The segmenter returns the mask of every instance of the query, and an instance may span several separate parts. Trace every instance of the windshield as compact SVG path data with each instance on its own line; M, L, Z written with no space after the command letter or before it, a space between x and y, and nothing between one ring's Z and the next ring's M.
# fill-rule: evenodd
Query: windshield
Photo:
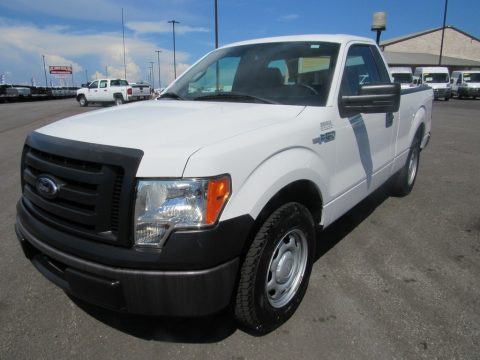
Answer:
M266 43L224 48L213 52L189 70L171 87L167 91L165 98L178 98L188 100L231 101L273 103L296 105L306 105L325 106L330 89L330 85L338 54L339 44L319 42L283 42L279 43Z
M463 82L468 83L479 83L480 81L480 73L464 73L463 76Z
M413 78L412 74L406 73L393 73L392 76L394 78L394 82L399 83L406 83L408 84L413 82Z
M424 77L424 82L427 83L448 83L449 81L449 75L446 73L426 73L422 76Z

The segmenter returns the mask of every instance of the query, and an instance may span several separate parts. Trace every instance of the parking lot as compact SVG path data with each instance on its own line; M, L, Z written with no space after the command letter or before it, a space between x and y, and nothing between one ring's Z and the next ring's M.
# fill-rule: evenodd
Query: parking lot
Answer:
M2 203L0 212L0 359L236 359L480 359L480 186L480 100L465 99L435 102L431 142L421 155L420 171L412 194L404 198L389 197L385 188L380 189L318 236L318 258L314 265L307 294L295 315L279 329L263 337L253 337L237 328L227 310L214 316L196 319L151 318L119 314L94 307L70 298L41 275L23 255L13 230L16 203L20 195L20 157L25 136L33 129L70 115L95 110L99 107L81 108L74 99L27 103L0 104L0 157L2 166L0 188Z

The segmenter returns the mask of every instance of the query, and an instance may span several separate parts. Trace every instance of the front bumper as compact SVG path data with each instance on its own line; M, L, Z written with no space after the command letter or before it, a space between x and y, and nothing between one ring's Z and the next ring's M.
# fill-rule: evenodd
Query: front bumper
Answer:
M451 88L442 88L438 89L434 89L434 97L435 99L440 98L450 98L451 96Z
M460 96L466 96L471 97L469 96L476 97L476 96L480 97L480 88L466 87L459 87L458 92Z
M89 261L58 250L46 244L28 232L21 222L17 220L15 230L25 255L44 276L72 296L100 306L119 311L140 314L172 316L201 316L216 312L227 306L231 299L239 265L238 257L217 266L203 270L191 271L167 271L145 270L112 267Z

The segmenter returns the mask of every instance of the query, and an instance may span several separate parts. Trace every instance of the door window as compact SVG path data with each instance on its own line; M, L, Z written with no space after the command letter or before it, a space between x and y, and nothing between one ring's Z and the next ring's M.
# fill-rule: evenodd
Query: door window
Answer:
M382 65L377 63L381 60L380 54L373 52L378 50L374 47L367 45L354 45L348 50L347 59L342 79L341 87L340 91L341 95L358 95L361 86L375 83L386 82L390 82L387 72L385 75L386 69L382 70Z

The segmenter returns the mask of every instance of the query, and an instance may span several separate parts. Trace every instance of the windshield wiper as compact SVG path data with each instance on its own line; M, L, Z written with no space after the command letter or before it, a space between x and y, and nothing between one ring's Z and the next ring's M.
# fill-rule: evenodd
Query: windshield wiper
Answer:
M157 99L157 100L164 99L172 99L179 100L183 100L185 99L181 96L173 92L166 92L168 93L161 94Z
M234 93L228 92L230 93L218 93L207 95L197 97L192 100L247 100L259 102L269 104L278 104L277 102L263 98L247 94L238 93Z

